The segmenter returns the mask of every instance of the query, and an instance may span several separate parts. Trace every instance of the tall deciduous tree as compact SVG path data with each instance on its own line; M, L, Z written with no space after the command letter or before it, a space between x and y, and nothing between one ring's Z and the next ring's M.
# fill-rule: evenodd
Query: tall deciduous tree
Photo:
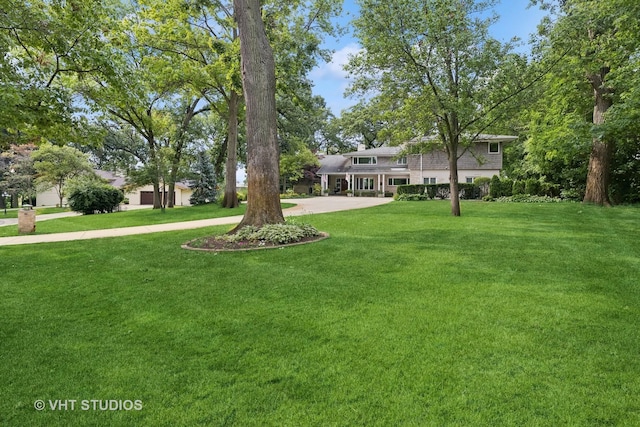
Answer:
M59 198L59 206L63 206L63 200L65 196L66 186L69 180L85 174L90 175L94 173L86 155L74 148L67 146L60 146L48 144L42 146L31 155L34 162L34 168L37 174L36 184L45 187L54 188Z
M260 227L264 225L284 222L279 195L279 174L277 128L275 62L272 49L266 34L260 7L260 0L234 0L234 5L241 44L242 72L243 88L246 106L247 150L247 178L248 188L246 213L236 230L249 225Z
M35 198L35 188L34 181L35 171L33 167L33 160L30 156L37 147L32 144L22 144L20 145L13 145L6 151L0 154L0 192L11 194L11 207L17 207L19 199L26 200ZM3 204L5 199L2 199Z
M633 97L626 97L638 83L637 74L638 46L640 42L640 3L634 0L563 0L557 1L531 0L554 11L554 21L548 20L545 33L548 50L547 55L553 58L563 54L565 58L554 73L569 82L576 81L581 83L564 86L564 91L571 92L581 89L582 97L591 98L593 108L589 120L591 127L591 144L584 201L601 205L610 205L609 190L613 155L616 150L616 134L608 124L612 107L619 105L619 111L623 111L625 103L632 102ZM557 101L567 94L561 92L554 94Z
M71 89L70 80L93 72L104 65L104 59L101 54L102 38L106 16L114 10L112 3L81 0L69 2L38 0L30 1L0 0L0 131L0 145L10 142L34 142L42 139L62 143L73 140L79 126L72 100L73 93Z
M416 137L428 141L427 149L433 149L433 142L447 153L450 176L451 212L455 217L460 215L458 184L458 160L479 134L488 130L507 113L517 95L527 87L518 71L524 64L523 59L512 53L510 43L503 44L489 36L488 29L496 17L482 18L495 4L496 0L359 0L361 15L355 22L356 34L364 49L350 61L349 70L356 79L352 87L353 93L374 94L387 109L385 117L394 140L404 142Z
M171 59L172 72L178 74L191 91L202 94L206 100L207 108L226 120L227 126L225 176L225 188L222 206L229 208L237 207L236 176L238 157L238 127L242 107L241 90L241 79L239 71L239 51L237 30L233 15L233 7L225 2L214 0L190 3L179 0L166 1L144 0L138 34L146 44ZM199 110L204 111L203 106L199 105Z

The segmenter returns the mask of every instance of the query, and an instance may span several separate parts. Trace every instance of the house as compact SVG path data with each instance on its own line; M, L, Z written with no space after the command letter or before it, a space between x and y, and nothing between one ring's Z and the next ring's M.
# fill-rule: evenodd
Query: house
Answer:
M129 199L129 204L134 205L153 205L153 185L147 185L130 192L125 192L125 199ZM190 198L193 192L187 183L183 182L175 183L174 206L190 206ZM36 198L36 202L38 206L57 206L59 203L59 197L54 187L43 191L38 191ZM94 170L95 173L102 178L109 184L119 189L123 189L126 183L126 178L120 174L112 172L99 170ZM67 199L63 198L63 204L67 205Z
M124 197L129 199L129 204L136 205L153 205L153 185L147 185L137 189L133 192L126 193ZM190 199L193 191L186 182L176 182L174 190L174 206L191 206Z
M403 147L380 147L372 149L364 149L340 155L328 155L320 158L321 166L317 173L320 177L323 192L328 189L329 194L344 194L348 191L366 194L381 193L396 193L398 185L449 183L449 170L447 156L444 151L436 150L421 154L401 155ZM478 177L491 177L500 173L503 161L503 145L517 139L517 137L500 135L479 135L476 141L458 160L458 172L459 182L471 183Z

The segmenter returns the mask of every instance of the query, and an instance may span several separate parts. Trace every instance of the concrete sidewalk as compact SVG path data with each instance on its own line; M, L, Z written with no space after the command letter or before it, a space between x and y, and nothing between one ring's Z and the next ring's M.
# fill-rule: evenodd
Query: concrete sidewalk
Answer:
M154 225L118 228L40 235L36 234L0 238L0 246L4 246L92 239L154 233L158 232L183 230L200 228L218 225L230 225L240 223L242 215L227 217ZM283 200L287 202L296 203L296 206L283 211L285 217L324 213L364 208L390 203L394 199L388 198L344 197L313 197L315 198Z

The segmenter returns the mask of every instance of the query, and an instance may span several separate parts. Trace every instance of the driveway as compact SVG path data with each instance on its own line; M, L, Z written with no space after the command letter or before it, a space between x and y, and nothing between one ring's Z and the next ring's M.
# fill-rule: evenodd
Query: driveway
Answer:
M217 225L236 224L241 221L242 215L228 217L164 224L85 231L37 235L26 235L0 238L0 246L55 242L113 237L153 233L157 232L193 229ZM296 206L283 211L285 217L324 213L365 208L385 204L391 202L393 198L344 197L331 196L327 197L320 197L284 200L282 201L296 203ZM41 215L37 220L42 221L48 215Z

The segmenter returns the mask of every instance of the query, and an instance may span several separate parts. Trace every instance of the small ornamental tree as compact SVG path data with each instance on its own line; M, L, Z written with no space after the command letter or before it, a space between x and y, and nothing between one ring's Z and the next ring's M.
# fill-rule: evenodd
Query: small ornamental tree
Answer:
M92 167L86 155L74 148L67 146L60 146L48 144L42 146L31 155L34 162L33 166L36 172L36 184L42 188L54 188L59 198L59 206L62 207L68 181L71 179L86 175L94 175Z
M200 151L197 155L194 173L198 174L192 186L193 192L189 202L193 205L198 205L210 203L216 201L216 181L214 167L209 157L206 152Z

